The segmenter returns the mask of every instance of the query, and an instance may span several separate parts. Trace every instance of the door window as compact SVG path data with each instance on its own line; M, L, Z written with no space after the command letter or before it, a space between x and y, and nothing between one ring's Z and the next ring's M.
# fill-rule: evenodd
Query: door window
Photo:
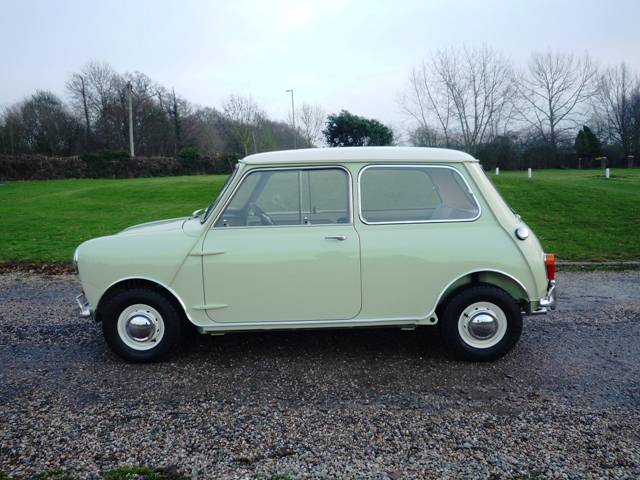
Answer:
M346 171L336 168L324 168L320 169L292 169L255 171L246 176L216 223L215 227L234 227L281 226L350 223L349 179Z
M361 174L359 182L361 205L361 218L367 223L402 223L440 221L462 221L475 219L479 214L479 207L460 173L453 168L432 166L377 166L365 167Z
M350 223L350 204L349 179L347 174L343 169L331 169L301 170L303 222L314 225L331 224L343 224Z

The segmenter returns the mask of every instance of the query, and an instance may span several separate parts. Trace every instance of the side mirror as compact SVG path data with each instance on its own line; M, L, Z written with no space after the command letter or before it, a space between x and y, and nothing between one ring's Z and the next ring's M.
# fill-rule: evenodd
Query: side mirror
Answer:
M192 213L192 217L199 217L203 211L204 209L201 208L196 210Z

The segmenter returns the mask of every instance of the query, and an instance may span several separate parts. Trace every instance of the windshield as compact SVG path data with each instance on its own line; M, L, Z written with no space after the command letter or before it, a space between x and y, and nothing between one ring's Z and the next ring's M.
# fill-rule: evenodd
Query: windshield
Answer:
M229 186L239 170L239 164L236 164L233 173L228 177L223 186L221 190L217 196L213 201L207 208L202 216L201 223L204 223L208 217L218 204L220 200L224 195Z

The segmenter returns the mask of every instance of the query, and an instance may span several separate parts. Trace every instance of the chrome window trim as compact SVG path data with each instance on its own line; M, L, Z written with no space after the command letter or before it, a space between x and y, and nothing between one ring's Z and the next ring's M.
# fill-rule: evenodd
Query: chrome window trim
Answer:
M363 224L370 225L418 224L439 223L462 223L473 222L480 218L482 212L482 208L475 193L471 188L466 178L457 168L446 165L436 165L421 163L413 164L369 164L361 168L358 173L357 182L358 204L358 217ZM362 211L362 199L361 178L364 172L370 168L435 168L448 169L454 171L462 180L478 209L478 213L475 217L468 219L453 219L423 220L391 221L377 222L369 221L365 220Z
M273 167L260 167L250 169L244 173L226 200L219 212L214 219L209 229L214 230L249 229L262 228L287 228L341 226L354 226L353 191L353 181L351 173L347 168L341 165L325 164L327 165L303 166ZM270 171L303 170L326 170L329 169L339 169L347 173L348 187L349 222L336 224L309 224L287 225L270 225L248 226L237 226L217 227L216 224L239 189L249 175L256 172Z
M210 205L211 208L207 207L208 209L200 222L202 226L206 223L211 216L213 212L217 207L217 205L214 205L219 197L221 200L225 195L230 186L233 182L233 178L238 172L240 168L240 163L238 162L235 166L227 181L223 186L217 197L213 199Z

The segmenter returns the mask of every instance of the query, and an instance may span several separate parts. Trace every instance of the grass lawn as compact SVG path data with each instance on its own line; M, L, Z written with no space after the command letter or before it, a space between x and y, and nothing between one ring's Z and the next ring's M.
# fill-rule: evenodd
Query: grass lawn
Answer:
M512 208L518 212L539 237L546 251L553 252L562 260L611 260L640 259L640 169L613 169L610 180L603 179L601 170L549 170L533 171L533 179L528 179L526 172L501 172L500 176L491 175L491 179Z
M12 182L0 183L0 262L17 261L69 261L76 245L89 238L113 233L133 224L159 219L187 215L194 210L206 206L222 187L226 176L189 176L122 180L79 180ZM503 172L497 177L492 175L492 179L510 205L521 215L540 237L546 250L554 252L563 260L608 260L640 259L640 169L615 169L610 180L601 179L599 170L558 170L534 171L534 179L528 179L525 172Z

